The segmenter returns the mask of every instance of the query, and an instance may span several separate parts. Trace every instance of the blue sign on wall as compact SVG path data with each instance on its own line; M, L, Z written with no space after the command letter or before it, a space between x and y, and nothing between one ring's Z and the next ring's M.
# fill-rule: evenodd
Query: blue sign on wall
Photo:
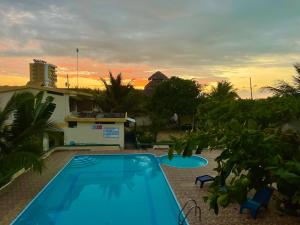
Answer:
M103 128L103 137L106 138L119 138L119 128L111 128L105 127L107 128Z

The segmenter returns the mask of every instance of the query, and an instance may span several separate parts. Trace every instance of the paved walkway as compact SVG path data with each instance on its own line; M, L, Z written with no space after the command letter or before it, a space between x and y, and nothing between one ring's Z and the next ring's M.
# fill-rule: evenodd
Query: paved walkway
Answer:
M201 190L198 186L194 185L194 180L197 175L206 174L214 175L213 169L215 165L214 159L218 154L218 152L204 152L203 156L207 158L209 162L208 166L202 168L192 169L179 169L163 166L163 168L174 191L181 205L182 205L190 198L196 199L200 205L202 210L202 222L194 221L193 217L190 220L190 225L202 224L207 225L254 225L258 224L263 225L289 225L300 224L299 218L282 215L273 208L275 207L271 204L269 209L258 215L257 219L253 220L248 213L239 214L239 205L232 205L224 209L220 209L219 215L217 216L208 208L208 204L203 202L203 196L207 195L207 184ZM40 174L30 171L22 175L7 187L0 192L0 225L8 225L20 212L28 203L70 159L74 155L83 153L85 154L120 153L120 151L97 150L95 147L92 151L77 150L75 151L70 150L66 151L57 151L50 155L45 161L45 168L42 174ZM126 149L126 153L144 152L146 151L127 151ZM157 151L154 153L159 155L165 152ZM151 153L153 151L147 151Z

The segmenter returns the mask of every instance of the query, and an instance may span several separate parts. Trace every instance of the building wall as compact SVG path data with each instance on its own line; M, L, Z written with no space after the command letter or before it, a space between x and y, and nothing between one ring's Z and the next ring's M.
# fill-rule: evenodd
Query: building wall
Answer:
M50 93L45 91L44 97L50 96L54 97L54 102L56 106L55 110L50 119L53 122L60 128L64 130L64 140L65 144L70 144L71 140L76 143L95 144L119 144L123 149L124 145L124 123L108 124L102 124L102 129L92 129L92 125L95 124L91 122L87 123L79 122L77 124L77 128L69 128L65 118L70 115L70 109L69 104L70 96L65 94L60 94ZM103 129L108 127L119 128L119 138L104 138L103 133ZM4 107L14 93L16 91L11 91L9 92L4 92L0 93L0 108ZM47 150L46 144L47 146L49 142L46 136L43 141L44 145L44 150ZM31 89L27 89L24 91L29 91L34 94L38 94L39 90ZM22 90L18 92L25 92Z
M30 63L30 82L40 82L44 85L48 87L55 87L56 85L57 77L56 70L56 66L51 64L43 63Z
M30 81L36 82L37 81L43 82L44 80L45 75L45 71L44 64L38 63L30 63Z
M119 144L123 149L124 147L124 123L106 124L97 124L90 122L77 122L77 127L73 128L69 128L69 127L64 129L65 133L65 144L74 144L72 143L79 144ZM119 137L117 138L106 138L104 137L104 133L103 131L107 128L118 128L119 130ZM102 128L100 129L93 129L94 124L95 125L102 126Z
M139 116L134 118L136 122L136 126L150 126L152 122L151 121L150 117L148 116Z
M67 123L65 121L65 117L70 114L69 107L69 96L67 95L60 95L47 93L45 90L44 99L48 96L50 96L54 97L54 101L53 101L56 105L56 107L50 119L53 122L60 128L65 129L63 128L67 127ZM6 105L7 103L15 92L16 91L9 91L11 92L6 92L0 93L0 109L3 109ZM48 137L45 137L43 141L44 150L48 150L49 146L49 142ZM27 91L36 94L40 91L39 90L31 89L27 89L25 90L21 90L16 92L22 92ZM11 117L8 121L9 123L12 122L13 117L11 115Z
M48 97L46 96L51 96L55 99L54 100L53 102L57 105L56 106L55 110L50 119L51 120L56 123L61 127L65 127L66 125L65 120L65 116L70 115L69 104L69 95L64 95L66 94L60 95L56 94L45 91L44 98ZM15 91L10 91L12 92L8 92L0 93L0 108L4 108L7 103L12 96L15 92ZM25 92L27 91L36 94L40 91L39 90L31 89L25 89L27 90L16 91L18 92Z

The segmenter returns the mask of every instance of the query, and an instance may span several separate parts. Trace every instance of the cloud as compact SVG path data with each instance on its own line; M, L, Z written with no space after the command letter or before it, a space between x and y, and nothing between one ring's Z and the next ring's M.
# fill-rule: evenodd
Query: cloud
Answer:
M76 0L28 0L24 1L12 0L2 0L0 4L0 27L0 57L20 58L24 57L33 58L39 57L53 59L71 58L75 56L75 48L80 48L81 67L84 67L84 60L100 66L96 69L91 65L81 68L86 74L91 73L91 77L101 67L100 73L105 73L111 68L117 72L121 69L127 74L133 73L136 78L145 78L147 71L153 71L158 69L165 70L168 75L179 75L185 77L191 77L207 82L212 82L224 79L234 79L240 72L239 68L260 67L264 68L289 67L299 59L300 53L300 16L299 12L300 2L295 0L280 1L266 0L222 0L171 0L113 0L109 1L101 0L88 0L84 1ZM70 73L74 70L74 64L66 66ZM57 60L60 66L64 66L64 62Z

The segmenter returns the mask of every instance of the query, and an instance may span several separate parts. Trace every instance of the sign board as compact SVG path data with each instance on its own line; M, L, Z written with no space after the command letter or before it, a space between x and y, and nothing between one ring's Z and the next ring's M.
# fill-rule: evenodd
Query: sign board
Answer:
M92 127L92 129L102 129L102 125L98 124L93 124Z
M119 138L119 128L115 128L107 127L105 128L103 128L103 137L106 138Z

